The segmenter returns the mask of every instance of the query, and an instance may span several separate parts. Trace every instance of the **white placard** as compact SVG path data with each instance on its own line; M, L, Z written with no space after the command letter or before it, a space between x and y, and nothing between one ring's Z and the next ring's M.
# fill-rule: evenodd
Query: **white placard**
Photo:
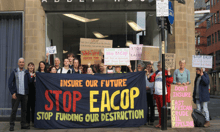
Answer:
M205 68L212 68L212 61L213 57L212 56L198 55L193 55L192 58L192 67Z
M46 53L53 54L57 54L57 51L56 46L52 46L50 47L46 47Z
M158 17L165 16L163 17L169 16L169 5L168 7L169 3L168 0L156 0L156 16Z
M119 65L126 66L130 65L130 59L129 48L105 48L104 51L104 64L107 65L115 65L113 66Z
M141 60L142 52L142 50L143 44L135 45L137 44L133 44L129 46L130 50L130 60Z

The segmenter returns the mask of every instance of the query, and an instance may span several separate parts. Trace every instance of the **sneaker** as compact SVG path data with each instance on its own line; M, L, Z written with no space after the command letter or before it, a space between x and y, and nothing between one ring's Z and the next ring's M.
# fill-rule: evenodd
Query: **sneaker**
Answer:
M206 122L204 125L204 127L210 127L210 123L211 122L207 121Z

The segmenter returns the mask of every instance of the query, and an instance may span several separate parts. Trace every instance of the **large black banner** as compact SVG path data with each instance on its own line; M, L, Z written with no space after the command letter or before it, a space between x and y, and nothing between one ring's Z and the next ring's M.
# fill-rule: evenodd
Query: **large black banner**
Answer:
M37 73L36 86L36 105L35 122L34 124L36 128L52 129L65 128L75 128L98 127L135 127L140 126L146 123L147 106L146 103L146 89L145 72L135 72L137 73L115 74L99 74L95 75L73 74L63 74L41 73Z

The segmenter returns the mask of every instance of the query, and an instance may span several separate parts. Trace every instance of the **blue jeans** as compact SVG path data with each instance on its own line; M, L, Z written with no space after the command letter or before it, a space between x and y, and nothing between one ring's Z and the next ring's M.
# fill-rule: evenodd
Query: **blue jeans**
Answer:
M209 102L201 102L198 100L196 100L197 110L201 111L202 113L202 110L203 110L203 111L205 114L206 121L207 121L211 120L209 118L208 103ZM202 108L201 110L201 105L202 107L203 109Z

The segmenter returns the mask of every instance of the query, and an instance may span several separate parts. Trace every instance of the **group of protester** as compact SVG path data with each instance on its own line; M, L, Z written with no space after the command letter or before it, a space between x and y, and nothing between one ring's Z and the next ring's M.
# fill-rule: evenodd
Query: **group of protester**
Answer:
M10 131L14 131L14 122L16 118L16 114L20 101L21 103L21 129L30 129L30 118L32 119L32 123L34 123L35 97L35 78L36 76L35 71L35 67L34 63L30 62L27 66L27 70L25 70L25 61L22 57L18 61L18 68L14 69L10 76L8 83L9 89L12 95L12 110L10 120ZM73 74L93 74L97 73L102 74L121 73L121 66L106 66L102 63L98 65L92 65L84 66L80 65L79 60L72 54L68 54L68 58L64 60L64 67L60 67L60 61L59 57L54 59L55 65L48 65L48 53L46 61L47 62L41 61L36 72L47 73ZM162 69L161 62L158 62L157 65L158 70L156 72L153 67L153 62L149 63L145 66L143 62L138 64L137 71L146 71L146 88L147 100L148 112L147 117L149 125L153 125L154 121L154 100L156 100L157 107L159 114L159 124L154 127L161 128L161 109L163 105L162 88ZM196 68L196 72L197 74L194 85L193 100L196 104L199 111L203 110L206 116L206 120L205 127L210 127L209 118L208 104L209 98L209 78L207 73L201 68ZM186 62L184 59L179 62L180 68L175 70L172 77L170 69L165 70L166 84L166 103L170 103L170 92L171 84L184 85L190 85L190 71L185 68ZM130 72L137 72L132 70L131 66L127 66Z

